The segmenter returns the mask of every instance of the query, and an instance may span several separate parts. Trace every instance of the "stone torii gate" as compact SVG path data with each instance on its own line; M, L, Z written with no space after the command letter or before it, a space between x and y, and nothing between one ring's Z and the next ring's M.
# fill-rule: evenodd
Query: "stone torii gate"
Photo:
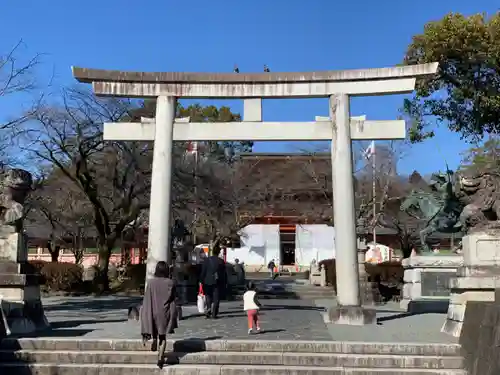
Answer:
M153 166L147 264L148 276L152 275L156 262L169 260L171 205L172 149L173 141L312 141L327 140L332 142L332 160L334 196L334 220L336 231L337 298L338 306L330 311L330 320L342 324L362 324L375 322L375 313L361 307L359 286L351 140L403 139L405 135L405 121L367 121L362 118L350 118L350 96L399 94L413 92L415 85L416 77L434 75L437 71L438 63L389 68L295 73L261 73L239 74L235 73L129 72L91 69L73 67L73 75L78 81L92 84L95 95L125 97L156 98L157 102L155 120L145 119L139 123L109 123L104 126L104 138L109 140L154 141ZM175 120L176 101L180 98L244 98L244 114L242 122L217 123L197 123ZM300 98L329 97L330 118L321 117L313 122L262 122L262 109L261 102L263 98Z

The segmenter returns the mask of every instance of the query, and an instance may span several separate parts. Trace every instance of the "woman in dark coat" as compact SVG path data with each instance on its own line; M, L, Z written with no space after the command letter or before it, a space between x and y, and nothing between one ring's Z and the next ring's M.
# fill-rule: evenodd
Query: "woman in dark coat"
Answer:
M173 333L177 326L177 313L175 283L169 276L170 272L165 262L159 261L156 266L154 278L148 280L145 292L140 316L141 324L141 332L144 342L153 339L152 351L158 348L158 366L162 369L164 361L164 355L166 348L166 335Z

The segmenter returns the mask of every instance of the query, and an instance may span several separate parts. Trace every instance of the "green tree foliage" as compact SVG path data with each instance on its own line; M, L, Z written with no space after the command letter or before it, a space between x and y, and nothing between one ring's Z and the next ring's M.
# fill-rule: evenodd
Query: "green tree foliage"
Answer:
M177 105L176 117L190 117L190 122L236 122L241 121L241 114L233 113L229 107L223 106L219 108L213 105L203 106L197 103L184 107L179 101ZM253 141L240 141L238 142L205 142L206 148L212 155L217 154L223 157L225 149L230 148L236 152L252 152ZM132 116L134 121L140 121L140 117L155 117L156 104L156 100L145 100L137 110L133 111Z
M473 168L481 170L494 170L498 172L500 171L500 137L491 137L480 146L472 147L464 153L461 168L464 169Z
M466 16L456 13L450 13L440 20L426 24L423 33L415 36L408 48L403 63L409 65L439 61L439 72L437 76L419 80L417 84L415 97L411 100L405 100L403 111L414 121L410 134L412 141L421 141L435 134L428 128L433 120L446 123L450 130L460 133L463 138L475 141L482 139L485 135L500 132L500 12L490 17L480 14Z

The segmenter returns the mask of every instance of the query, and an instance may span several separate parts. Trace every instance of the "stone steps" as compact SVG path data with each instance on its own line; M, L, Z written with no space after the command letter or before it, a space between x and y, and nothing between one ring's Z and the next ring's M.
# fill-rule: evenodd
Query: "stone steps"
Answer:
M1 368L7 369L7 374L54 375L158 375L273 375L374 375L378 374L382 375L468 375L464 370L415 369L391 369L320 367L285 367L279 366L237 365L182 365L166 366L161 370L154 365L147 365L127 364L115 365L111 364L105 365L56 364L0 364Z
M309 276L308 272L298 272L292 271L292 274L286 271L282 271L277 277L283 280L308 280L308 276ZM245 276L247 280L266 280L270 279L268 270L264 272L246 272Z
M169 352L165 362L171 364L250 365L337 367L392 368L459 369L463 368L463 362L462 357L381 355L369 355L334 353L314 353L246 352L205 352L194 353ZM106 353L101 351L29 351L23 350L14 352L6 351L0 351L0 363L14 363L18 362L37 363L48 363L69 364L73 363L90 364L141 364L156 363L156 353L150 352L111 351Z
M307 341L299 340L289 341L240 339L242 340L217 340L183 339L181 340L167 340L167 350L172 351L175 345L175 351L182 352L198 352L202 351L215 352L229 351L234 352L283 352L306 353L339 353L362 354L380 354L429 356L460 356L462 351L459 344L419 343L364 342L346 341ZM0 340L0 350L32 350L67 351L149 351L149 348L144 346L141 340L135 339L99 339L77 338L7 338Z
M264 299L296 299L307 300L322 299L333 298L335 294L333 288L314 286L285 286L283 289L273 290L272 291L266 290L259 291L259 298ZM241 289L233 292L232 298L236 300L242 299L245 290Z
M199 340L191 339L174 341L168 340L166 365L162 371L155 366L156 353L149 351L149 345L145 347L140 340L114 340L27 338L17 340L8 338L0 341L0 373L12 374L49 375L137 375L167 374L188 375L194 374L205 375L219 374L230 375L248 374L257 375L282 375L348 374L355 375L381 374L390 375L402 374L467 375L463 369L463 359L460 355L460 346L453 344L410 344L306 341L236 340Z

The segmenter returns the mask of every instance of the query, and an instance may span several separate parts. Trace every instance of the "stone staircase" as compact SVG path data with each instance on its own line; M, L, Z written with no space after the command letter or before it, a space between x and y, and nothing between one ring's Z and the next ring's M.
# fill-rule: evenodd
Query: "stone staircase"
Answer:
M268 287L272 287L272 289L266 289L265 287L258 285L259 295L260 298L265 298L269 294L270 298L278 298L307 300L324 299L332 299L335 295L333 288L316 286L308 284L293 282L294 283L280 284L276 283L275 285L267 285Z
M167 363L162 371L156 367L156 353L150 351L138 340L120 340L58 339L27 339L3 339L0 343L0 374L33 375L137 375L169 374L176 375L307 375L362 375L375 374L394 375L399 374L422 375L466 375L458 344L411 344L304 341L293 341L289 342L258 340L189 340L169 341Z
M268 279L266 283L258 280L255 280L260 299L296 299L305 300L330 299L334 297L335 293L332 287L324 287L311 285L306 281L301 282L292 280L287 280L284 282L280 280L273 282L269 281ZM238 288L234 287L232 294L232 298L237 300L242 298L245 288L243 287Z
M325 287L317 286L306 284L293 284L291 285L287 285L286 290L287 290L299 299L306 300L326 299L330 299L334 298L335 294L333 287Z

